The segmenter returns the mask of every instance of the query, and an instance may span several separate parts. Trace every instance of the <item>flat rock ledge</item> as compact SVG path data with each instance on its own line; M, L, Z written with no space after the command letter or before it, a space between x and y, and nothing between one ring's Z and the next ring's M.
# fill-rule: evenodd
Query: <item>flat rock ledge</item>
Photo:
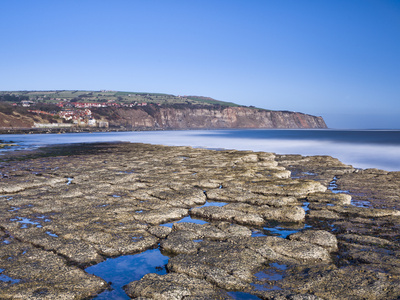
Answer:
M117 143L113 144L85 144L48 148L37 154L16 159L15 155L1 157L0 166L0 299L89 299L110 288L109 282L85 272L86 267L102 262L107 258L139 253L159 247L162 253L169 256L165 275L151 273L126 285L124 290L131 299L235 299L236 295L264 299L399 299L400 292L400 173L373 169L359 170L328 156L279 155L271 153L228 150L221 151L142 144Z

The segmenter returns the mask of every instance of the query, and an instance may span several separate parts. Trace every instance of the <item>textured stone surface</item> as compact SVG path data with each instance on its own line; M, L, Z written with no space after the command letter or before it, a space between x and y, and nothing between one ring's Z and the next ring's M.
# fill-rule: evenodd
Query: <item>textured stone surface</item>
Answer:
M158 247L170 257L166 275L149 274L125 287L128 295L142 299L231 299L234 291L255 295L262 299L397 299L400 295L400 237L399 189L400 177L398 173L379 170L356 170L329 156L308 157L246 151L216 151L190 148L121 143L56 147L30 158L0 162L0 279L0 299L87 299L110 287L105 281L84 271L85 267L102 262L105 258L138 253Z

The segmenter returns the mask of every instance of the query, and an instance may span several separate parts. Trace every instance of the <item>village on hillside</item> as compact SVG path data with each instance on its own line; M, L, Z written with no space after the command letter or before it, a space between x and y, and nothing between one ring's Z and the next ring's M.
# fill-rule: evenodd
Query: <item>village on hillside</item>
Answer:
M93 127L108 128L109 124L108 121L95 119L90 108L101 108L114 107L118 108L127 107L141 107L149 105L145 102L140 103L134 102L129 104L121 103L116 103L111 100L101 103L79 102L71 102L65 99L61 101L61 99L55 99L60 101L55 105L63 110L56 112L48 112L36 109L28 109L28 112L45 115L56 116L67 121L72 121L72 123L63 124L57 123L47 124L39 123L35 123L33 127L67 127L72 126L72 124L85 127ZM27 100L22 100L20 104L14 103L11 105L16 106L20 105L24 107L35 107L35 102Z
M153 93L122 92L109 90L91 91L67 90L54 90L52 91L0 91L0 113L4 114L4 120L0 123L0 127L4 129L15 128L58 128L81 127L102 128L117 127L122 129L126 126L132 126L133 119L125 120L120 115L123 110L142 110L151 115L161 107L178 108L206 108L219 109L223 107L240 106L233 103L216 100L210 97L196 96L187 96Z

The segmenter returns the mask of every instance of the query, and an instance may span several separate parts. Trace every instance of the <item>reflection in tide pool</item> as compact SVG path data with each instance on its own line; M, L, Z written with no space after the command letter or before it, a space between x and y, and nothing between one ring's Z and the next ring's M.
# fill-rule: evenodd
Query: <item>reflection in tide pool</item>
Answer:
M273 223L270 225L262 228L262 230L255 230L251 233L253 237L262 236L276 236L284 238L286 238L291 234L296 233L302 230L307 229L312 227L313 226L307 224L301 225L295 224L291 225L289 224L285 225L281 224L274 225Z
M18 279L14 279L6 275L2 274L1 274L4 270L5 269L0 269L0 281L3 282L13 284L20 282L20 280Z
M222 207L228 204L229 203L224 202L212 201L208 201L202 206L199 207L204 207L213 206Z
M335 176L331 182L329 184L328 188L331 192L336 194L343 193L349 193L349 191L341 190L338 189L337 180L338 178Z
M169 257L162 254L159 249L151 249L138 254L121 256L116 258L110 258L103 262L85 269L86 272L100 277L106 281L111 283L112 290L108 290L98 295L95 299L116 299L121 300L130 299L123 290L122 287L133 281L141 279L146 273L156 273L161 275L166 274L165 266L168 262Z
M188 216L183 218L178 221L170 223L161 224L160 226L163 226L172 228L173 224L175 223L179 223L183 222L199 224L202 225L207 223L209 222L199 219L194 219L190 217L192 216Z
M200 219L192 218L190 215L183 218L178 221L169 223L162 224L159 226L163 226L172 228L173 224L175 223L179 223L183 222L199 224L200 225L207 224L208 222L204 220ZM206 201L206 203L202 206L199 207L215 206L222 207L228 204L226 202L210 201Z
M283 264L275 263L271 263L269 264L270 268L266 269L255 274L254 274L257 279L258 283L254 283L250 284L254 287L255 290L262 291L280 290L283 289L276 285L275 286L276 282L282 280L285 276L285 270L287 269L287 265Z
M227 294L233 298L233 299L240 300L251 300L262 299L254 295L248 293L242 292L228 292Z

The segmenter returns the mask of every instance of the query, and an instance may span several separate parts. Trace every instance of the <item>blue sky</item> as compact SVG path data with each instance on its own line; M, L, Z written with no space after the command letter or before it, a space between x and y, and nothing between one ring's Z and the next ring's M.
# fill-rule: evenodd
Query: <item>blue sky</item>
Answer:
M79 0L36 0L0 1L0 90L41 90L64 89L94 90L107 89L125 91L168 93L178 95L201 95L245 105L252 105L268 109L297 111L323 116L330 128L400 128L400 1L396 0L205 0Z

